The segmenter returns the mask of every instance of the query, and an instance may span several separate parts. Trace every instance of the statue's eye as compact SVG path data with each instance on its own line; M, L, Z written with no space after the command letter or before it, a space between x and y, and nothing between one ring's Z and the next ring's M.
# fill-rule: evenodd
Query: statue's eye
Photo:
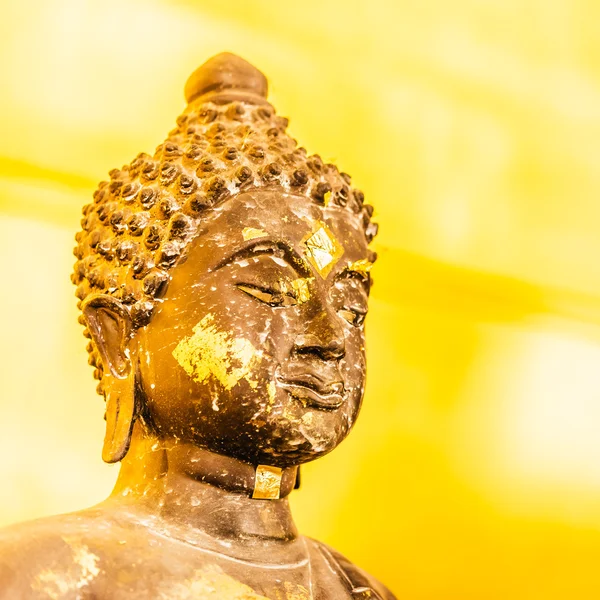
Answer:
M332 303L336 308L338 315L352 325L358 327L362 325L368 310L368 296L363 281L355 277L344 277L336 281L330 292Z
M366 314L366 312L355 310L351 310L343 308L338 311L339 315L354 326L358 327L363 324Z
M274 307L287 306L292 306L297 304L296 298L289 294L284 294L280 291L272 288L263 287L247 284L238 284L236 287L247 294L266 304Z

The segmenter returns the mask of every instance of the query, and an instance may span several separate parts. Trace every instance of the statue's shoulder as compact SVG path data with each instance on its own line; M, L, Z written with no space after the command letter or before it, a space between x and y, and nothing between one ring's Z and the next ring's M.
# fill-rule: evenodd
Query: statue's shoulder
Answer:
M386 588L383 584L365 571L354 564L336 550L325 544L315 540L311 540L328 563L331 568L335 571L351 593L352 597L355 598L390 600L397 600L390 590Z
M111 526L98 510L90 509L83 511L44 518L11 526L0 530L0 600L23 598L29 599L55 597L66 598L79 598L83 588L91 588L101 569L101 530Z

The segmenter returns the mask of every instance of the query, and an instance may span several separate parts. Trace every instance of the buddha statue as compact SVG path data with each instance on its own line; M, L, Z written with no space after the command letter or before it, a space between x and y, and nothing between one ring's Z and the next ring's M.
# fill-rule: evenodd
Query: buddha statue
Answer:
M390 599L394 596L380 583L325 544L298 534L287 499L299 482L299 466L329 453L347 436L359 413L365 382L364 324L375 255L368 247L377 230L361 192L351 187L349 176L302 149L286 134L287 120L276 115L267 98L267 82L262 72L235 55L219 54L200 67L185 85L187 108L153 156L141 154L129 165L110 171L110 181L101 183L83 212L82 229L76 236L74 282L91 365L106 403L106 434L101 457L108 463L122 463L112 496L92 508L10 527L0 532L0 599L148 599L293 600L359 598Z

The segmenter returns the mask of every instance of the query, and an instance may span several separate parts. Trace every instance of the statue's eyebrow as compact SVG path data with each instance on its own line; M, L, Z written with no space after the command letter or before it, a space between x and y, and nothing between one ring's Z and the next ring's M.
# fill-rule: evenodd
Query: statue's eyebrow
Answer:
M211 270L217 270L234 262L258 256L264 254L279 256L285 259L288 264L296 271L303 276L310 276L311 272L310 268L304 259L291 247L283 241L266 238L259 238L250 240L242 245L231 254L220 260Z

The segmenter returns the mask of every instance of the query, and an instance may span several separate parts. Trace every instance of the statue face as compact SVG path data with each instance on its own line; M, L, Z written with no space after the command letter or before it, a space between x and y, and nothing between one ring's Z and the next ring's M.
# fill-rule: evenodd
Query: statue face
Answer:
M136 332L140 380L153 421L162 438L174 438L247 461L284 467L312 460L332 450L348 433L357 416L363 395L365 374L364 325L369 285L366 267L367 245L359 217L344 208L319 206L306 197L273 190L261 190L240 194L216 208L201 225L201 230L188 249L187 258L171 271L172 279L149 325Z

